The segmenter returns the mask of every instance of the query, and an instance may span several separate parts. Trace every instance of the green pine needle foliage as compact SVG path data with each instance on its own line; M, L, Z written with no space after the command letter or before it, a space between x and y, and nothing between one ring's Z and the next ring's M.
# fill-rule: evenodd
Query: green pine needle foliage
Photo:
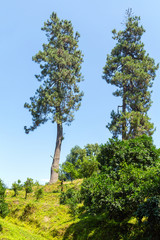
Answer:
M126 20L124 24L124 29L118 32L114 29L112 32L113 34L113 38L116 42L116 46L112 49L111 54L107 54L106 64L104 68L103 77L108 84L114 85L116 89L113 95L117 97L121 97L122 101L121 106L118 106L117 112L113 111L111 113L111 122L107 126L113 135L113 137L117 137L122 134L122 139L127 139L144 134L152 135L154 131L154 127L152 123L150 123L150 119L147 114L152 102L151 101L151 89L154 80L156 76L156 71L160 65L156 65L154 59L150 57L148 53L145 51L143 42L141 40L142 36L145 31L142 25L140 25L140 17L134 16L131 10L127 10L126 16Z
M31 103L25 103L24 107L28 109L32 116L33 125L29 128L25 127L26 134L35 129L42 124L49 120L53 123L55 122L61 125L64 123L69 124L73 121L74 117L74 111L77 111L79 109L83 94L79 88L79 84L83 79L81 75L81 64L83 60L82 58L83 56L81 52L78 48L78 42L80 36L78 32L74 33L73 28L71 21L64 20L60 20L57 16L57 14L53 12L48 21L44 23L44 27L42 27L42 31L46 32L47 41L49 42L43 44L42 49L33 58L33 60L40 65L41 73L35 76L40 83L40 85L36 92L34 96L30 98Z

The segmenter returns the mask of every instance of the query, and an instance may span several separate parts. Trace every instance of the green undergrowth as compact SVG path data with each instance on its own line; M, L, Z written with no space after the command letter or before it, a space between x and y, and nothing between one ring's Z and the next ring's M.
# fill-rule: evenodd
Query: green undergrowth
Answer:
M33 188L33 192L27 195L29 196L25 200L25 193L22 189L16 197L13 197L14 194L12 190L6 190L6 201L9 205L10 214L4 219L0 219L0 240L21 240L26 239L39 240L43 239L62 240L97 240L101 239L110 240L134 240L143 239L140 233L143 233L143 229L140 229L135 219L129 221L127 220L123 222L116 222L107 218L107 215L91 216L86 213L83 208L83 204L77 204L78 212L74 215L68 204L60 204L61 187L60 182L55 184L43 186L43 196L37 201L35 196L36 186ZM69 188L79 188L83 180L76 180L72 182L65 182L63 188L65 193Z
M120 222L115 221L113 220L109 220L106 215L102 214L103 215L95 216L84 216L86 215L80 217L79 221L75 222L68 227L64 235L63 240L98 240L102 239L107 240L148 240L150 239L143 238L143 229L139 227L137 222L135 218L129 221L127 220Z
M0 224L3 231L0 231L1 237L0 239L52 239L56 240L63 239L63 236L70 225L77 221L70 212L68 205L61 205L59 202L59 196L61 192L61 188L60 183L50 185L45 185L43 188L43 196L37 201L35 195L36 187L37 186L33 187L33 193L28 194L27 199L25 199L25 193L22 189L16 197L13 197L14 193L12 190L6 190L6 202L8 203L10 212L8 216L3 220L2 218ZM72 183L67 181L64 185L64 191L71 187L80 185L81 180L76 180ZM23 237L19 238L14 237L14 232L18 231L17 228L21 230L22 234L20 233ZM31 233L39 236L39 238L29 238ZM24 236L28 231L28 238Z

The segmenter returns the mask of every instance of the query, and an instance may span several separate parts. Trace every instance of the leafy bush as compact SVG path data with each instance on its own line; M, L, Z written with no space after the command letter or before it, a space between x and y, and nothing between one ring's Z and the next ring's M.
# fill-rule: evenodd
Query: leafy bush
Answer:
M14 196L16 197L18 193L19 190L22 190L23 187L21 183L21 180L17 180L19 181L13 183L12 185L12 189L14 192Z
M8 215L9 212L8 205L4 200L0 199L0 215L3 219L4 218Z
M160 225L160 201L159 197L154 196L154 197L149 198L143 203L139 206L135 214L140 223L142 223L142 219L145 217L146 217L146 221L145 219L144 223L151 226L151 228L155 227L155 225Z
M108 213L109 218L119 219L124 219L133 215L133 214L138 208L139 204L143 203L146 196L151 197L156 195L154 194L160 194L160 175L159 166L155 167L149 167L145 170L139 168L135 168L133 165L121 164L119 171L111 171L107 169L100 174L96 176L86 179L83 183L81 187L81 194L84 201L84 205L86 210L90 213L95 214L104 213L102 212Z
M75 188L70 188L65 192L61 192L60 199L60 204L66 204L68 205L73 216L75 216L78 212L77 204L81 202L81 195L79 189Z
M160 198L156 196L154 197L148 198L144 203L140 204L135 214L137 219L139 220L139 224L144 226L145 228L144 232L144 236L148 237L148 239L152 239L156 240L160 239L160 235L159 231L160 225ZM145 216L145 221L144 219Z
M160 153L153 144L152 138L145 135L132 139L128 140L123 140L123 141L111 139L105 144L100 146L100 152L97 157L97 159L101 165L101 169L103 169L103 166L109 167L114 170L118 169L120 167L120 163L125 162L128 164L132 164L136 167L145 168L148 166L155 165L156 161L159 159Z
M81 160L77 160L75 165L69 162L65 162L65 163L62 167L64 173L67 173L70 178L71 182L73 179L82 178L87 178L91 176L94 173L98 172L99 168L99 163L96 159L96 157L84 156Z
M5 185L1 179L0 180L0 216L3 218L7 216L9 212L8 205L5 201L5 192L6 188Z
M90 177L93 173L98 171L99 167L99 163L97 162L96 157L99 152L99 146L96 142L96 144L87 144L83 149L78 146L76 146L73 148L71 150L70 154L68 154L66 160L62 165L62 170L66 177L66 179L71 180L71 181L78 178L83 178Z
M96 157L92 157L86 156L86 158L85 156L81 162L80 161L79 168L78 172L81 179L82 178L87 178L91 176L92 176L93 173L97 173L99 170L99 163L96 159Z
M43 188L37 188L35 192L35 196L37 201L41 198L42 198L44 193L43 192Z
M73 163L69 162L65 162L62 166L63 171L65 174L67 179L71 180L71 181L75 179L79 178L79 176L77 166L77 161L75 166Z
M32 192L32 187L34 183L33 184L33 179L31 178L26 178L28 179L24 182L25 194L25 199L27 199L27 194Z
M4 199L5 195L6 188L5 185L1 179L0 180L0 200Z
M78 189L74 187L75 188L69 188L66 192L62 192L60 196L60 204L67 204L68 202L68 200L72 200L76 203L79 203L81 201L81 197L79 189Z

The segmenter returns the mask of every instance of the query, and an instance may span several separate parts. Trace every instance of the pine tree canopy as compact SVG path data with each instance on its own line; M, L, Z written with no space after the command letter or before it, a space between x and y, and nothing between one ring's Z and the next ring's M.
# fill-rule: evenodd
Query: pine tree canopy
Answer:
M119 106L117 112L113 111L111 113L111 123L107 124L108 129L112 132L114 138L119 136L117 135L122 135L122 138L125 139L133 138L136 136L144 134L152 135L154 131L154 127L149 118L147 113L150 108L151 104L151 88L156 75L155 73L159 66L155 64L155 61L151 58L149 56L144 49L144 45L141 41L141 37L145 31L143 27L140 24L140 17L134 16L131 10L127 10L126 16L126 20L124 26L124 30L117 32L115 29L112 31L113 35L113 39L116 40L116 45L112 50L110 56L108 53L105 68L104 66L103 78L109 84L116 86L116 90L113 93L114 96L122 98L122 106Z
M74 118L74 111L78 110L82 99L83 94L80 90L78 84L83 79L80 72L81 68L82 58L83 57L81 52L78 48L78 40L80 36L78 32L74 34L72 25L70 21L65 20L61 20L57 17L56 13L53 12L49 20L44 23L44 27L42 29L46 34L49 43L43 44L43 50L38 52L33 58L33 61L37 62L40 66L41 71L39 75L35 75L37 79L41 84L37 90L34 96L30 98L31 103L25 103L24 107L28 108L32 116L33 125L29 128L25 127L26 134L30 132L28 131L32 131L38 126L45 123L46 121L51 120L52 123L56 122L58 124L62 125L62 123L70 124L70 123Z

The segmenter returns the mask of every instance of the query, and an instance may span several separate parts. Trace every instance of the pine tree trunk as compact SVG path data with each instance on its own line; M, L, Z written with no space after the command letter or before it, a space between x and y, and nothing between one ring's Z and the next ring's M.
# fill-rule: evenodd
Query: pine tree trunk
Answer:
M124 114L122 122L122 140L126 140L126 120L125 116L126 110L126 96L125 98L126 89L124 85L123 90L123 98L122 113Z
M50 183L49 181L50 184L55 183L58 181L58 174L59 166L60 156L61 148L63 133L63 129L61 124L57 124L57 137L55 150L52 164L51 169Z

